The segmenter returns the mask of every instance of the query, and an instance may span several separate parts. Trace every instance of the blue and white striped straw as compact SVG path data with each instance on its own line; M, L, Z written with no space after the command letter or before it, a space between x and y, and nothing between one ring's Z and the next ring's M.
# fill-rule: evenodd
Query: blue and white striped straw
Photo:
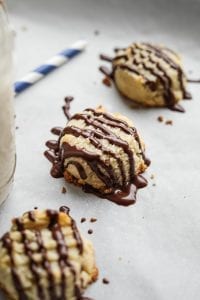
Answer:
M19 94L40 80L53 71L67 62L72 58L83 51L88 43L84 40L79 40L68 48L61 52L56 55L42 65L35 69L20 80L16 82L15 82L14 86L15 96Z

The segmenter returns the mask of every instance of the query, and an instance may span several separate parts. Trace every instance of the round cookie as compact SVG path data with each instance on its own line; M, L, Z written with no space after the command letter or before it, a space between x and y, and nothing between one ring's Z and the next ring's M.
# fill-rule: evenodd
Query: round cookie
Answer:
M77 228L74 220L69 216L67 208L62 207L59 212L53 210L39 211L37 210L25 213L21 218L14 219L12 229L0 239L0 286L6 293L9 299L16 300L37 300L41 299L48 300L80 300L83 292L89 284L97 279L98 272L95 264L93 247L90 242L82 238Z
M160 46L147 43L134 43L127 48L117 50L116 55L112 61L113 70L112 75L118 89L122 94L140 104L151 107L161 107L166 106L173 109L181 99L187 99L191 97L186 90L186 85L187 83L186 76L182 68L181 60L178 54L171 50L163 46Z
M137 188L144 187L147 183L138 175L145 171L149 163L144 154L144 145L131 121L120 114L110 114L106 113L104 108L100 107L96 109L87 109L71 117L65 129L62 131L56 148L55 143L47 142L47 146L52 149L45 153L48 158L52 153L53 148L55 153L54 158L50 157L50 159L53 163L53 167L51 171L52 176L57 177L64 176L67 181L82 186L85 191L94 193L101 197L107 198L120 204L127 205L135 202L135 195ZM135 190L130 199L121 199L130 194L133 189Z

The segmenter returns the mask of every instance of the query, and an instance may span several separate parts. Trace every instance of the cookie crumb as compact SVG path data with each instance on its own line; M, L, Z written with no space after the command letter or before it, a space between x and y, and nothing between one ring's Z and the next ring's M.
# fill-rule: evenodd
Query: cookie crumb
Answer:
M81 218L81 223L84 223L86 220L86 218L84 217Z
M109 284L110 282L107 278L103 278L102 280L103 284Z
M37 210L38 208L39 207L34 207L34 210Z
M158 116L157 120L160 122L163 122L164 119L163 116Z
M154 184L153 182L152 186L156 186L155 182Z
M102 81L104 85L109 86L107 87L111 87L111 81L109 77L105 77Z
M95 218L91 218L90 221L92 223L96 222L98 220Z
M98 36L100 33L100 31L99 30L95 30L94 33L94 35Z
M67 191L65 187L62 187L62 191L60 191L64 194L66 194Z
M19 128L19 126L16 126L16 130L20 129Z
M92 228L91 230L90 228L88 231L88 234L92 234L93 232Z
M173 125L173 121L172 120L168 120L164 123L167 125Z
M154 179L155 177L155 175L153 174L151 174L150 179Z

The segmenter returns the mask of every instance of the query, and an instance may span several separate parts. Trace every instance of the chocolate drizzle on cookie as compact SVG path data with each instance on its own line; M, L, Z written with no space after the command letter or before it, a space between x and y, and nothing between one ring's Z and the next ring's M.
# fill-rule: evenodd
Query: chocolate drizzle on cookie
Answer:
M74 120L78 121L83 120L86 125L85 129L74 126L67 126L61 133L57 142L57 146L51 141L46 143L49 150L45 152L45 156L52 162L51 176L58 177L63 176L69 165L74 165L81 179L86 181L87 177L86 172L82 164L75 159L80 158L87 163L87 164L97 177L99 179L103 182L108 192L96 190L91 186L85 183L82 188L86 192L94 193L95 194L102 198L106 198L118 204L126 206L132 204L136 201L136 195L137 189L141 188L147 185L146 180L139 175L135 175L135 166L134 155L128 143L119 137L111 128L118 129L125 134L132 136L137 141L140 152L136 155L140 155L147 166L151 163L145 156L139 136L135 128L129 126L126 122L107 113L99 112L93 109L86 109L83 113L75 114L70 120ZM89 141L91 145L97 149L97 151L91 151L73 146L66 142L61 142L62 137L67 134L77 138L81 137ZM103 141L107 140L109 144L118 147L120 147L127 157L129 169L127 174L124 161L111 147L105 147ZM101 150L103 155L107 156L110 159L116 161L120 174L120 180L116 175L115 171L108 161L98 154L98 150ZM74 177L72 182L76 183L76 179ZM50 151L51 156L48 155Z
M53 127L51 130L51 132L55 135L59 137L58 140L50 140L46 142L46 146L50 149L44 152L45 157L52 163L51 173L52 177L56 178L60 178L63 177L62 163L60 159L60 150L59 146L61 134L62 134L63 128L59 127Z
M168 71L172 70L176 71L180 89L181 90L183 99L192 99L191 95L185 88L185 83L186 79L183 71L181 67L175 60L171 58L171 55L175 55L175 53L167 48L156 46L149 43L134 43L129 47L125 49L117 49L115 58L112 61L113 70L110 74L110 78L115 79L115 74L116 70L121 69L125 69L135 74L144 78L146 84L152 91L156 90L158 82L162 84L163 88L163 96L165 100L166 105L169 109L174 110L181 112L185 111L181 106L176 104L176 99L173 90L173 83ZM105 55L100 55L101 59L108 61ZM167 68L164 68L163 64L167 65ZM156 79L152 81L152 75ZM102 66L99 70L103 71ZM151 76L147 76L148 72Z
M63 106L62 107L64 113L67 119L69 120L71 116L70 111L70 105L74 98L70 96L66 96L64 100L65 100L65 105Z
M188 79L186 80L190 83L195 83L199 84L200 83L200 79Z
M109 56L104 54L100 54L100 59L101 59L108 62L112 62L113 60L113 58Z
M3 245L7 250L9 257L10 255L11 268L11 272L14 285L17 292L18 292L19 300L26 300L28 299L24 291L20 276L19 275L17 272L16 267L15 261L13 255L13 247L12 243L13 243L10 237L9 233L6 233L2 238Z
M108 67L104 66L100 66L99 69L104 75L112 79L113 79L113 73L112 72Z
M33 211L29 211L28 213L29 219L33 222L35 222L35 212Z
M58 295L57 284L55 281L55 275L50 261L48 257L48 250L45 245L43 237L42 230L36 228L31 232L35 234L34 242L37 243L37 252L41 254L42 260L39 266L37 261L34 258L35 250L32 249L28 237L28 232L26 227L26 223L22 223L22 219L18 218L13 220L14 225L16 229L21 235L21 239L20 243L23 244L24 250L24 254L28 257L30 272L32 273L33 279L37 289L37 299L43 299L46 297L44 287L41 282L40 278L41 266L47 275L49 285L48 287L49 299L54 300L67 300L66 294L68 286L67 287L66 269L68 269L72 275L74 280L74 297L78 300L81 298L81 291L76 282L76 271L69 258L68 248L59 221L59 217L61 213L69 214L69 209L64 206L60 208L60 212L54 210L47 210L46 213L49 219L49 225L48 227L52 234L52 238L55 240L57 247L58 258L58 263L61 273L60 295ZM19 300L27 300L29 299L26 293L26 288L24 287L21 275L18 273L13 250L13 241L9 233L8 233L3 236L1 240L9 255L11 264L11 270L13 282L16 290L18 294ZM75 222L70 216L71 222L71 228L80 254L83 254L83 243ZM31 222L36 222L36 211L26 212L27 216Z

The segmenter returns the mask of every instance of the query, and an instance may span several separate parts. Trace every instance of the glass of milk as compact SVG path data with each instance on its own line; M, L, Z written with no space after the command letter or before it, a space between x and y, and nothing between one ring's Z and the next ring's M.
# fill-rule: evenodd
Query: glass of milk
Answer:
M15 168L16 161L15 146L15 135L13 102L12 77L12 53L13 35L9 26L7 17L4 5L4 1L0 0L0 204L6 199L9 194L12 185Z

